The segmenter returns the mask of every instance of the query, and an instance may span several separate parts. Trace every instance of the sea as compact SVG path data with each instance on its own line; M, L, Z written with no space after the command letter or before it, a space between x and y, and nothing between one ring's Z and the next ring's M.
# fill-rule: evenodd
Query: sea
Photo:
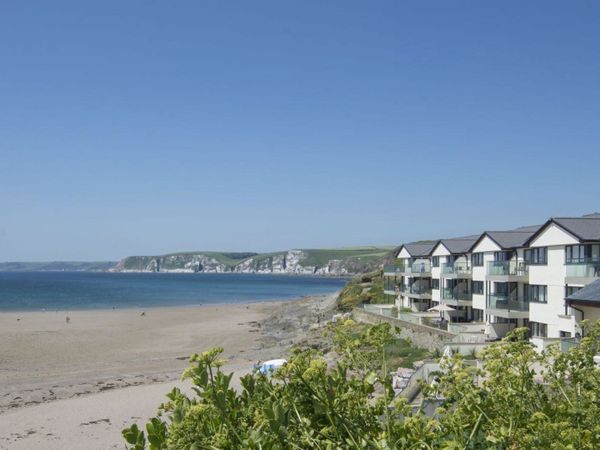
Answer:
M99 272L0 272L0 311L65 311L74 310L142 308L229 303L246 303L258 301L283 301L306 296L333 293L341 289L348 280L339 278L274 274L200 273L121 273Z

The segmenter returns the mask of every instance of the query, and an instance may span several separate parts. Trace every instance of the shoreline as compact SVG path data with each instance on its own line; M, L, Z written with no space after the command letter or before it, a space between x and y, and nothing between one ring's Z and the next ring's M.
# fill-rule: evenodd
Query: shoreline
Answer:
M256 361L285 356L293 345L309 340L321 333L320 327L333 312L337 293L303 297L292 300L229 304L148 308L144 316L139 315L143 309L85 310L70 313L71 321L66 325L63 315L52 312L0 313L0 448L61 448L123 448L120 432L123 423L141 422L137 418L151 416L173 386L186 387L178 379L188 363L189 355L220 345L228 362L225 370L240 373L248 372ZM68 423L61 418L63 409L70 410L78 406L88 419L75 423L77 414ZM98 446L83 444L70 434L76 431L87 439L98 439ZM138 398L140 392L153 392L152 400ZM51 434L51 441L46 441L42 432ZM136 410L138 400L146 405ZM131 405L125 405L122 398L127 398ZM106 402L111 397L116 403Z
M185 304L161 305L156 305L138 306L90 308L80 309L75 308L71 309L46 309L24 310L4 310L0 309L0 319L2 315L16 315L21 314L25 315L33 313L45 314L58 313L85 312L133 311L133 310L142 312L148 310L152 311L164 309L171 310L175 309L211 307L238 305L251 305L292 302L314 297L323 297L333 295L339 295L340 291L338 289L336 292L311 294L286 298L266 299L255 299L246 301L232 302L227 301L211 303Z

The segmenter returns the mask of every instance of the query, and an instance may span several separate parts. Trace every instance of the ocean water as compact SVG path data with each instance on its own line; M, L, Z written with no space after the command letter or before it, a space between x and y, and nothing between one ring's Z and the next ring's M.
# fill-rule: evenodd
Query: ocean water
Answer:
M226 303L244 303L256 301L287 300L307 295L334 293L342 288L347 280L335 278L281 275L189 273L104 273L82 272L0 272L0 311L80 310L85 309L140 308Z

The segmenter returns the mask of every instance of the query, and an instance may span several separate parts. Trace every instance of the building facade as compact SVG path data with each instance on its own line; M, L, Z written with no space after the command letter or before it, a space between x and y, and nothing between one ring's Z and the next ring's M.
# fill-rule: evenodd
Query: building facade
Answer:
M480 235L403 244L397 254L397 263L384 269L386 302L395 304L399 309L419 312L440 304L448 306L447 319L452 322L484 322L490 336L501 337L513 328L523 326L529 328L532 341L543 349L545 342L554 339L581 335L581 320L597 317L600 307L566 300L579 290L600 278L600 213L580 217L552 218L542 225L530 226L504 231L486 231Z

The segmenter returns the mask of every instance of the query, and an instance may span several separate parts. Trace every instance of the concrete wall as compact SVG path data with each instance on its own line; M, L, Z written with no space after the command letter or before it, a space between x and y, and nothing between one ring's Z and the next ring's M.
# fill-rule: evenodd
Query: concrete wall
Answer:
M361 309L354 309L352 313L353 317L356 321L373 324L377 324L385 322L400 328L400 337L407 339L411 339L414 345L418 347L430 349L442 349L447 343L457 340L456 335L445 331L392 318L379 315L365 311Z

